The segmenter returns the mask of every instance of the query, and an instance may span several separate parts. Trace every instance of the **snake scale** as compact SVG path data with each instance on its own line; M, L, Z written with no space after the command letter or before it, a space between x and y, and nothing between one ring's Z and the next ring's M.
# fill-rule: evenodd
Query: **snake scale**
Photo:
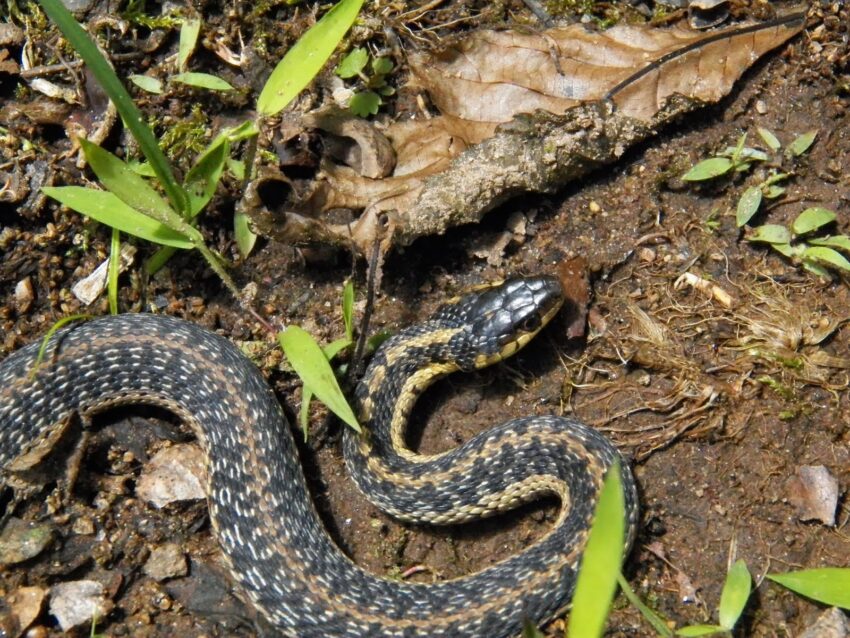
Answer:
M280 405L259 370L229 341L184 320L146 314L127 314L102 318L56 332L33 375L39 343L22 348L0 363L0 468L49 440L58 425L77 414L84 418L115 405L153 404L171 410L193 430L206 454L210 517L226 563L247 598L282 635L315 638L412 637L498 638L518 635L526 618L538 623L552 618L569 604L593 509L606 470L620 455L602 435L572 419L552 416L519 418L480 433L453 450L434 455L419 455L405 445L405 426L416 397L436 379L453 371L481 368L519 350L556 312L564 300L558 280L542 276L514 279L470 293L441 307L428 320L405 329L386 341L373 358L355 394L364 434L346 428L343 441L346 463L358 486L376 506L405 521L445 525L492 515L545 495L556 495L562 504L554 529L524 551L470 576L427 585L372 576L354 564L330 539L311 500L292 434ZM626 464L621 464L626 497L629 543L634 534L638 510L635 486Z

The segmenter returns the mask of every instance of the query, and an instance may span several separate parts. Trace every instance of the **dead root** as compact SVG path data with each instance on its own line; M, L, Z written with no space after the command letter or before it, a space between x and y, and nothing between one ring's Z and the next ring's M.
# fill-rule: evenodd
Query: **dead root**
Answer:
M693 438L709 435L736 436L736 432L725 432L727 409L738 401L757 401L764 391L775 392L789 406L777 418L787 418L805 412L797 397L803 385L815 385L835 393L849 385L850 358L836 354L831 342L840 337L840 330L850 318L839 299L833 307L825 304L816 284L780 284L766 278L749 276L704 285L682 285L682 277L638 267L625 279L641 293L630 298L612 284L599 295L595 311L601 315L585 352L577 359L562 358L567 374L562 390L563 407L608 434L640 460L684 436ZM734 290L734 295L717 295L714 290ZM726 304L726 298L735 298L735 304ZM695 274L694 281L709 281Z

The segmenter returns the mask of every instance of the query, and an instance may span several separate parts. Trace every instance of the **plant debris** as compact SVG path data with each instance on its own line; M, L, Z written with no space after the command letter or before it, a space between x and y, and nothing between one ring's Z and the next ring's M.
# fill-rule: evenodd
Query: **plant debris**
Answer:
M257 205L246 210L261 234L288 242L317 241L352 246L364 256L377 239L387 248L392 244L407 245L420 236L439 234L456 225L479 221L486 212L521 192L552 192L589 171L619 158L628 147L652 135L657 128L703 104L720 100L755 59L797 34L803 26L803 14L792 14L768 22L747 24L709 33L678 27L667 29L623 25L595 33L578 24L531 35L514 31L479 31L434 55L414 56L410 62L415 84L428 93L440 116L394 123L383 133L396 154L393 173L378 179L361 172L358 161L344 166L325 156L316 180L290 188L286 201L274 211ZM329 125L315 115L311 121L326 134L338 135L342 125L337 114ZM358 218L340 223L327 216L330 211L342 208L362 211ZM381 154L365 145L357 155L362 157Z

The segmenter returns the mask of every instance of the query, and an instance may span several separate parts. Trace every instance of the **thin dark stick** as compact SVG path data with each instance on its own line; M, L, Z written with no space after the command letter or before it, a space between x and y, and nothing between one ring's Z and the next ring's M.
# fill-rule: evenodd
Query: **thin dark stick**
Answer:
M361 377L363 358L371 316L373 311L376 293L376 280L380 259L380 249L381 237L376 237L373 243L368 269L366 303L360 325L357 342L352 360L346 378L346 382Z

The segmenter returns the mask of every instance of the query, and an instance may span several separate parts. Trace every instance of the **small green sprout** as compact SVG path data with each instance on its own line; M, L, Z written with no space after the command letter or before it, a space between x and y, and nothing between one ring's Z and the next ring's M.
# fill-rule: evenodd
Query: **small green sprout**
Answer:
M774 133L767 129L762 127L757 127L757 132L759 136L772 152L775 152L781 149L781 143Z
M231 91L235 88L224 80L214 75L196 72L183 72L170 77L172 81L199 88L216 91Z
M705 624L685 626L674 631L676 636L693 637L704 636L722 633L730 635L742 614L750 595L753 581L743 560L738 560L731 567L726 577L718 609L719 623L715 625ZM655 630L658 635L667 638L672 638L674 633L667 621L641 601L628 584L624 577L620 575L619 584L631 604L636 607Z
M736 147L728 147L716 156L699 162L682 176L683 181L697 182L710 180L726 175L731 172L743 172L748 170L754 161L764 161L769 159L764 152L757 149L745 146L747 135L745 132L739 139Z
M782 148L782 144L775 134L761 126L755 130L769 152L746 146L747 133L743 134L735 147L727 147L717 155L698 163L682 176L683 180L691 182L707 181L731 174L747 172L756 162L770 162L774 164L763 179L758 183L747 187L739 199L736 208L736 222L738 227L743 227L757 214L764 200L776 199L785 193L785 189L780 183L790 178L793 174L790 170L782 171L777 167L782 165L783 156L778 154ZM818 132L813 130L799 136L790 143L784 155L784 160L793 160L806 152L814 142Z
M152 94L159 95L164 92L164 84L157 78L145 75L134 74L127 77L131 82L143 90Z
M850 254L850 237L844 235L813 237L809 235L833 223L836 219L836 215L833 211L819 207L813 207L804 210L794 219L789 228L776 224L764 224L753 229L745 238L752 243L765 243L783 256L801 264L805 269L821 277L830 278L830 268L850 273L850 261L840 253Z
M198 88L215 91L231 91L235 88L220 77L211 74L198 72L189 72L188 67L188 61L196 47L201 25L201 21L197 19L187 19L182 22L177 57L177 67L178 73L170 77L170 81ZM144 91L154 94L162 94L164 90L163 82L154 77L143 75L132 75L127 78Z
M297 326L291 326L278 335L279 342L288 360L303 383L299 421L306 441L308 435L309 415L309 405L314 395L342 420L359 432L360 428L357 419L342 393L330 364L337 355L354 345L353 320L354 290L353 281L347 281L344 287L342 298L342 312L345 336L332 342L323 348L319 346L311 335Z
M346 400L329 363L329 356L335 356L334 349L323 350L309 333L298 326L292 325L278 335L279 342L286 356L296 373L304 384L304 396L302 400L302 415L313 394L344 422L359 432L361 431L356 416ZM331 346L338 346L340 342L334 342Z
M386 57L371 57L366 49L358 47L354 49L340 62L335 71L340 78L347 79L359 77L365 89L355 93L349 102L349 109L356 115L362 117L376 114L383 103L382 97L389 96L395 94L395 89L388 85L386 78L394 69L392 61ZM370 75L365 72L368 63L371 69Z
M772 168L768 177L757 185L748 187L744 192L738 202L736 212L736 221L738 228L746 225L757 212L761 206L763 199L776 199L785 193L785 188L777 183L789 178L792 174L779 172Z
M797 137L787 148L786 155L790 157L798 157L807 152L814 142L817 135L817 130L812 130Z
M655 630L659 635L665 638L672 638L673 634L666 620L648 606L637 596L628 583L623 575L619 573L618 578L618 582L624 594L631 604L639 611Z
M771 160L771 156L765 151L755 148L746 146L747 133L744 133L739 139L735 147L728 147L715 156L699 162L695 165L682 176L683 181L697 182L711 180L733 172L740 173L748 171L755 162L765 162ZM818 131L812 130L799 136L793 140L786 150L785 157L789 159L799 157L807 151L814 142ZM781 142L773 133L766 129L759 127L756 132L768 148L774 154L781 150ZM769 186L781 179L785 179L789 176L785 174L782 178L774 177L773 182L765 187ZM775 176L779 174L774 171ZM776 193L775 189L771 193Z
M194 51L196 46L201 27L201 21L198 19L186 19L181 26L179 40L177 62L177 67L180 72L186 72L188 61Z
M676 631L676 635L687 637L705 636L720 633L731 634L740 617L743 612L750 595L752 587L752 579L745 562L739 559L730 568L724 584L718 609L719 625L694 625L681 628Z

